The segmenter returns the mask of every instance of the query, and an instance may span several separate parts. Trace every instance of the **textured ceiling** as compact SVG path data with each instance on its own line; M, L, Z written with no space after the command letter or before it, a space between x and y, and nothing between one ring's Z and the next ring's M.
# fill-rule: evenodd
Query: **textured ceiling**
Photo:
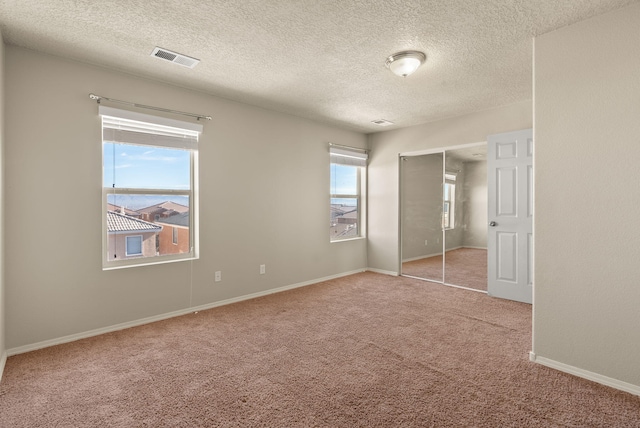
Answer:
M0 28L6 43L145 76L227 98L367 133L408 126L531 99L532 37L635 2L631 0L315 0L163 0L0 0ZM412 76L400 79L383 66L387 56L401 50L419 50L427 53L427 62ZM149 57L155 45L197 58L203 61L193 70ZM383 129L370 122L384 118L396 124Z

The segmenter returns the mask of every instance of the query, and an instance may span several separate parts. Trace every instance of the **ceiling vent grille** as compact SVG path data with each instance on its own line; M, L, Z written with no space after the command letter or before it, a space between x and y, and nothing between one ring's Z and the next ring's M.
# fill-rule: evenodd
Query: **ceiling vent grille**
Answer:
M158 47L156 47L151 54L151 56L165 60L183 66L193 69L201 60L184 55L174 52Z
M386 126L393 125L394 123L390 121L383 119L378 119L380 120L375 120L371 122L373 123L380 126Z

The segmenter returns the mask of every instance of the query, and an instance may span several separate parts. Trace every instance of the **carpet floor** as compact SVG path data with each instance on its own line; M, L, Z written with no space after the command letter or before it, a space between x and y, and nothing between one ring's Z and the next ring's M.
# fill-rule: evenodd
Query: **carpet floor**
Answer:
M445 255L445 267L444 282L469 288L486 291L487 289L487 250L483 249L467 248L460 248L453 250L447 251ZM402 274L433 280L442 281L443 276L442 256L440 255L402 263Z
M529 362L531 338L531 306L423 281L367 272L184 316L27 353L8 358L0 390L0 427L640 427L640 398Z

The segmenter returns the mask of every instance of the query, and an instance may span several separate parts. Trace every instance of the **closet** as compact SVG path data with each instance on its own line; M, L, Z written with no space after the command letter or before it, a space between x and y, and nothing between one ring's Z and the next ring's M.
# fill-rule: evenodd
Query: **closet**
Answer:
M483 292L487 291L487 147L485 143L481 143L423 152L400 154L400 182L401 274L407 276Z

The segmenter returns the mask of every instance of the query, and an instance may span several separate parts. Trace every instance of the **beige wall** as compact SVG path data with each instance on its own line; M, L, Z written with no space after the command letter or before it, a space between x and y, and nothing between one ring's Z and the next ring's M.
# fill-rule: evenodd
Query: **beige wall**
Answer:
M2 370L4 363L5 352L6 348L5 343L5 288L4 255L4 189L5 185L4 174L4 84L4 43L0 32L0 380L2 377Z
M463 204L465 233L464 231L463 247L475 247L486 248L488 243L488 232L487 228L488 220L488 198L487 175L487 161L478 161L476 162L465 162L464 165L465 174L463 187L465 196Z
M593 18L539 37L535 40L535 276L534 299L534 351L537 356L640 387L640 229L637 225L640 206L640 3Z
M5 52L6 103L5 158L5 218L9 225L4 236L7 248L13 249L6 257L6 348L13 348L196 306L366 268L366 239L330 244L327 229L329 210L329 142L366 148L366 136L290 116L224 100L161 83L7 46ZM100 121L95 102L88 99L88 93L213 116L213 121L205 123L199 151L200 237L200 260L106 271L101 270L101 160ZM214 283L214 271L222 270L222 282ZM267 274L259 275L259 264L266 264ZM47 216L42 216L42 207L48 207Z
M406 157L402 162L402 217L403 221L402 238L402 257L404 261L411 260L431 255L442 254L442 183L443 157L442 153L435 153L426 155Z
M388 272L399 272L399 222L398 218L399 190L398 153L416 151L485 141L489 134L532 128L532 103L527 101L495 109L478 112L458 117L406 128L373 134L369 138L372 150L369 166L369 213L368 217L369 231L368 249L369 267Z

